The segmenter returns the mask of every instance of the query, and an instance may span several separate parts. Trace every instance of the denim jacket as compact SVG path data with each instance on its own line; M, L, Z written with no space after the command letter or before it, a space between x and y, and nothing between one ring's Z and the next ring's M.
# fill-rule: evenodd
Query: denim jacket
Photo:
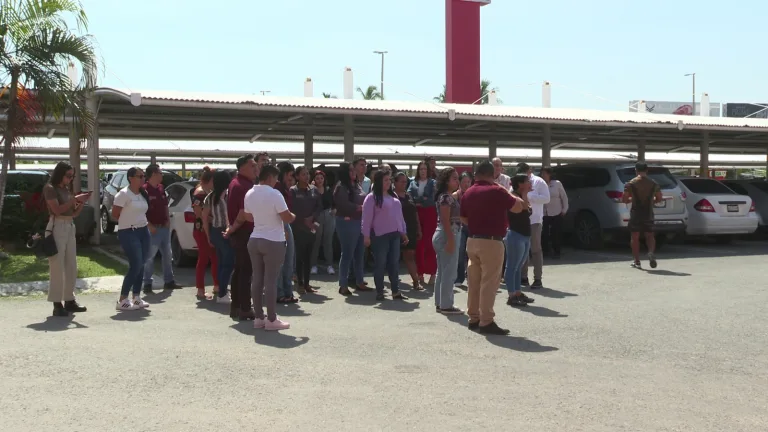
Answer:
M434 179L429 179L424 189L424 194L419 196L418 183L415 179L413 179L408 189L408 193L412 196L415 204L419 204L423 207L435 207L435 194L436 184Z

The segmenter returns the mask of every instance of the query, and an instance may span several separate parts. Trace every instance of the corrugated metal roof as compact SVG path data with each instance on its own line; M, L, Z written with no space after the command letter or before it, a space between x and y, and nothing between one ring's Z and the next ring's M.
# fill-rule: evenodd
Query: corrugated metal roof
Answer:
M413 113L430 115L447 115L450 109L455 110L457 118L468 117L474 118L479 117L538 120L543 122L628 123L643 124L676 125L680 123L687 126L738 128L768 128L768 119L685 116L678 115L578 109L451 104L427 102L394 101L390 100L379 101L273 96L246 95L194 92L154 91L140 91L143 104L149 101L167 101L242 105L247 104L259 106L326 110L330 112L337 110L363 111L369 113ZM130 92L105 88L101 89L119 93L126 98L130 97Z

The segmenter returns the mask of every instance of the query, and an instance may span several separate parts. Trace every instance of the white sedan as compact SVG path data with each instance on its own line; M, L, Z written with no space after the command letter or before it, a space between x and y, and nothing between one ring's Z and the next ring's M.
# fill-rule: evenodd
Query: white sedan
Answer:
M718 236L718 240L725 242L729 241L732 235L754 233L758 228L758 219L752 199L748 196L738 194L717 180L705 178L679 178L685 196L689 214L689 219L686 231L687 235L707 235Z
M191 207L191 193L199 182L185 181L170 184L166 189L166 193L169 203L169 207L171 238L171 243L174 265L179 266L191 266L196 262L197 256L197 245L193 235L195 215Z

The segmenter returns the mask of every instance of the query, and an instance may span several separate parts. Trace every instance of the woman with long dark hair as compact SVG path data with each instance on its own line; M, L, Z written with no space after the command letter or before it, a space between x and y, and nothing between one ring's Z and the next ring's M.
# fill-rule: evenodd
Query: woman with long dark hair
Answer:
M330 275L334 275L335 271L333 265L333 241L335 233L335 210L333 202L333 189L327 178L325 173L321 170L317 170L314 175L313 184L317 189L318 194L321 196L322 210L316 222L318 223L315 242L312 252L311 261L312 265L311 274L318 274L317 266L320 252L320 247L322 246L325 263L327 267L326 272Z
M362 233L366 247L371 247L375 264L374 279L377 295L376 300L384 300L384 273L388 273L392 294L392 299L406 299L399 290L399 268L400 248L401 244L407 245L409 241L400 201L395 195L392 189L391 175L389 170L379 170L374 175L372 193L365 197L362 212Z
M210 262L211 270L214 284L213 289L214 294L218 293L219 288L218 269L218 260L216 252L204 230L204 225L210 221L203 221L203 204L205 199L210 193L213 187L214 172L207 165L203 170L198 185L191 191L192 207L195 217L195 222L193 230L193 236L198 248L198 257L196 267L196 276L197 298L201 300L209 300L214 297L206 293L205 286L205 273Z
M73 196L71 190L74 173L73 167L65 162L59 162L55 167L49 183L44 186L43 194L49 213L49 217L44 236L53 236L58 253L48 258L49 263L50 283L48 295L48 301L53 304L53 316L68 316L70 312L86 312L86 308L78 304L75 298L75 287L77 275L76 246L76 230L73 219L79 215L90 196L90 192L80 194Z
M468 263L468 257L466 251L466 245L468 237L468 226L462 223L459 246L459 258L457 272L457 277L454 286L459 287L463 287L466 277L466 271ZM472 172L466 171L459 176L459 188L453 195L457 201L461 206L461 199L463 195L471 186L473 182Z
M214 276L218 281L218 291L215 295L217 303L231 304L231 296L229 290L229 286L235 262L235 253L229 239L223 236L229 226L227 207L229 185L232 179L230 173L224 170L217 170L213 175L212 190L204 199L201 219L205 237L209 244L215 251L218 265Z
M291 224L285 222L284 226L286 239L286 246L285 257L278 277L277 290L277 303L297 303L299 300L294 296L293 287L293 277L296 263L295 258L296 255L294 233ZM274 188L280 192L285 200L289 210L293 212L293 198L289 191L295 182L295 166L291 163L286 161L276 164L279 172Z
M505 238L506 253L507 257L506 271L504 277L509 296L507 305L525 307L534 300L522 293L521 286L522 269L529 256L531 245L531 227L530 220L532 211L527 196L533 187L527 173L515 175L512 179L512 195L523 200L524 210L519 213L507 212L509 230Z
M413 199L417 209L422 231L422 239L416 243L416 262L420 285L425 285L424 275L430 275L428 284L432 285L437 271L436 254L432 242L432 238L437 227L437 212L435 204L435 190L436 184L434 179L430 177L430 165L426 162L420 162L417 167L416 176L409 187L408 192Z
M452 195L459 187L459 181L458 174L454 168L446 168L439 173L438 177L436 194L438 211L438 225L432 240L437 256L438 268L434 291L436 311L445 314L460 314L464 312L454 306L453 286L455 281L458 262L461 225L459 203Z
M339 293L345 296L352 295L348 287L349 269L353 267L357 291L368 291L372 290L365 285L363 279L363 260L364 246L361 223L362 215L362 205L366 195L357 180L357 175L354 165L344 161L340 166L338 173L338 182L334 191L334 202L337 210L336 221L336 229L341 248L341 256L339 266Z
M425 289L420 284L415 258L415 250L417 242L421 239L422 235L421 228L419 221L417 208L410 195L407 193L408 179L405 173L399 171L394 178L394 191L401 203L402 213L406 226L406 231L409 241L401 246L401 253L405 264L412 279L412 285L414 290L420 291Z
M311 261L312 252L316 241L317 222L323 210L322 199L316 187L310 184L309 170L304 166L298 166L294 173L296 184L290 188L289 192L293 203L292 211L296 216L291 225L295 240L296 262L296 269L298 284L307 294L316 293L315 289L310 285Z

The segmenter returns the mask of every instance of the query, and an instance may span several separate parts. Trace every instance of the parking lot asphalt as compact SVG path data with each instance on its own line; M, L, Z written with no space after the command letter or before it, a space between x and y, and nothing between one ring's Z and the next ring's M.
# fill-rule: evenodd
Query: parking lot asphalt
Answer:
M90 310L69 319L51 318L47 302L31 299L0 299L0 401L4 431L200 431L245 429L285 431L442 431L465 430L602 431L768 431L768 320L766 316L765 257L768 242L737 242L730 245L699 244L667 245L659 254L659 269L642 271L629 268L629 251L618 247L596 252L567 250L561 261L546 261L543 290L528 293L537 301L526 309L506 307L504 292L496 297L497 322L513 331L509 337L484 336L466 330L466 317L447 317L434 313L432 293L414 293L409 301L376 303L371 292L343 299L326 275L319 294L277 310L293 327L281 333L268 333L228 318L227 307L195 300L193 288L151 295L151 312L115 312L115 294L94 294L80 297ZM193 282L191 269L178 272L181 283ZM456 305L466 306L466 292L456 289Z

